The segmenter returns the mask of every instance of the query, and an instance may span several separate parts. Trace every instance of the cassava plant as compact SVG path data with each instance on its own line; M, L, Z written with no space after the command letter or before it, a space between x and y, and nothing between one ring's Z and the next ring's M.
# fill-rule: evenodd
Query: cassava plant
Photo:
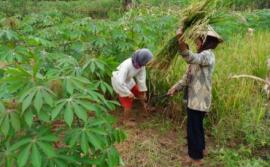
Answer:
M6 91L1 93L0 108L0 166L5 166L9 167L16 166L22 167L27 166L39 167L44 166L87 166L112 167L117 166L122 163L120 156L114 146L114 144L122 141L126 138L126 134L121 130L113 127L115 120L108 112L114 110L117 103L107 99L112 93L112 88L104 81L104 77L108 75L108 64L98 58L87 54L87 61L80 61L83 57L75 57L66 54L64 50L52 48L51 42L42 38L23 34L20 31L16 32L10 29L0 30L1 72L0 88Z

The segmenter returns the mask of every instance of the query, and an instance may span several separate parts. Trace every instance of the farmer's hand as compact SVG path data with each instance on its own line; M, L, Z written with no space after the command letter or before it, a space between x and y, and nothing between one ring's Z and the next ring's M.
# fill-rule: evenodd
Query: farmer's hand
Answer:
M177 92L175 91L177 91L175 86L172 86L167 93L167 95L172 96Z
M180 39L178 41L179 46L179 50L182 52L187 51L189 47L185 42Z
M140 99L146 101L147 99L147 97L146 92L141 92Z
M128 97L132 99L135 99L135 97L133 93L130 93Z
M184 31L183 32L183 27L181 25L181 28L180 26L176 32L176 34L179 38L180 37L183 35Z
M183 38L184 31L183 27L180 27L177 31L176 33L177 35L180 52L181 50L182 52L188 50L188 46L185 42Z

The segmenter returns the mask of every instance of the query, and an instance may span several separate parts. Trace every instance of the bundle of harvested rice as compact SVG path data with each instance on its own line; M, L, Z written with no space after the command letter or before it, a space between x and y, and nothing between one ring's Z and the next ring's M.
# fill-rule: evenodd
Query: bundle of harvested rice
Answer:
M182 38L187 39L194 39L198 37L199 35L203 35L200 32L204 31L207 27L210 24L214 24L219 22L223 20L222 19L221 5L217 5L219 0L205 0L201 1L196 2L198 3L193 3L186 9L182 12L181 16L183 16L183 17L180 24L183 29L184 33L182 37ZM153 67L159 70L166 70L168 69L175 58L177 54L178 50L178 38L175 34L159 52L156 56L154 61L152 63L152 67Z

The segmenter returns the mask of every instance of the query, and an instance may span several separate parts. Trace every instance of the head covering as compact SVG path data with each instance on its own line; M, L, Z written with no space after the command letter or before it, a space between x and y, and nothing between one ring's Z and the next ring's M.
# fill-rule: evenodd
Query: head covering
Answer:
M135 52L132 56L132 62L135 68L137 68L137 69L142 67L143 66L144 66L152 59L153 55L149 49L143 48L144 49L140 49Z
M198 52L199 53L203 51L203 50L214 49L218 46L219 43L223 42L223 40L219 35L217 32L215 32L213 28L210 25L207 27L208 28L201 31L200 32L199 30L197 35L202 39L202 45L199 47Z
M218 40L220 43L224 41L223 40L221 36L214 30L212 26L208 25L207 31L202 31L202 35L204 39L205 42L207 36L210 36L215 38L218 39Z
M218 42L223 42L223 40L221 36L213 29L214 28L209 25L208 27L207 36L211 36L216 38L220 41Z

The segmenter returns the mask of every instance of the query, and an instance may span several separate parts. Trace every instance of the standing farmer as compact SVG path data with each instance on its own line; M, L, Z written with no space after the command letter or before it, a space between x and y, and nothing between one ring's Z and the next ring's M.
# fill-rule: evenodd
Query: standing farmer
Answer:
M205 147L205 139L204 134L203 121L205 114L209 111L211 103L212 78L212 74L214 69L215 61L215 56L212 50L216 48L219 43L223 41L221 37L209 26L207 31L201 34L195 41L197 48L197 53L192 53L189 49L188 45L182 40L183 31L180 28L177 33L179 40L178 39L180 53L185 61L189 64L187 71L181 80L171 87L168 92L168 95L172 96L178 91L185 89L187 104L187 133L188 151L189 159L193 164L198 166L202 164L203 154Z
M143 105L145 112L147 112L146 103L145 104L147 87L146 84L146 72L145 65L151 60L153 56L151 52L147 49L143 48L145 49L140 49L135 52L132 56L132 57L127 59L118 66L116 71L113 71L111 81L112 79L112 85L114 90L119 96L119 100L124 109L124 111L122 119L122 123L127 123L127 122L131 123L130 114L130 110L131 110L134 98L136 98L140 99L140 100ZM137 82L133 79L135 77Z

